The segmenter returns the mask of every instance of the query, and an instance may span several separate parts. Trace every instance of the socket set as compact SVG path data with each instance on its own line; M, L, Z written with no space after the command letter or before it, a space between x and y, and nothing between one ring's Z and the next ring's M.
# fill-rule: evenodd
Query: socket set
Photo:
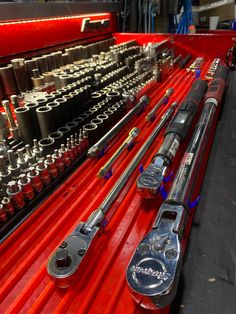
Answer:
M28 312L33 313L71 313L104 312L108 314L126 313L144 313L148 308L160 314L178 311L175 300L193 218L196 210L202 210L202 205L197 205L200 194L205 195L201 189L219 115L222 109L223 92L232 76L224 64L228 64L231 70L235 68L235 47L232 34L191 35L115 33L115 14L100 14L40 19L2 23L0 27L4 42L0 49L2 62L0 66L0 206L0 245L1 249L0 284L0 313ZM108 32L81 30L88 20L94 25L110 18L110 28ZM206 287L206 282L199 277L196 286Z
M0 115L0 137L1 141L0 160L1 195L2 204L0 220L0 238L4 237L32 211L41 200L84 160L87 150L98 141L126 115L136 106L144 95L150 94L160 81L178 64L173 49L164 48L166 42L157 46L150 45L146 47L139 46L134 40L118 45L112 45L114 40L107 40L84 47L73 47L62 52L56 52L29 60L19 59L14 59L7 71L8 75L0 76L3 81L11 77L4 86L8 86L4 93L10 98L1 102L4 109ZM154 50L158 58L152 58L150 50ZM101 47L106 50L100 52Z

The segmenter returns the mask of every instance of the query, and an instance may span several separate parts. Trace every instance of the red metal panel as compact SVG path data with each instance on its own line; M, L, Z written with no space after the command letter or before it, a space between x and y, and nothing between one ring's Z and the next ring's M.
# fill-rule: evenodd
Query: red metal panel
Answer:
M113 32L116 30L116 18L114 14L108 13L100 13L102 14L82 15L61 17L18 21L0 23L0 34L1 40L0 53L0 57L2 57L14 54L18 54L29 51L46 48L64 43L76 41ZM93 32L81 32L81 27L82 23L85 18L90 18L91 21L109 19L110 21L110 26L106 29Z
M170 39L174 43L177 48L183 49L190 53L194 56L201 56L207 58L213 58L220 57L224 56L228 48L232 46L232 38L234 33L230 32L226 34L219 34L221 33L213 34L207 34L185 35L159 34L142 34L122 33L118 33L114 34L117 44L121 42L133 39L136 39L138 43L142 44L146 44L150 42L158 42L166 39Z
M144 113L136 118L123 129L118 138L114 139L108 154L98 160L87 160L55 191L45 201L0 247L1 260L0 265L0 313L120 313L151 313L142 309L134 303L130 295L126 284L125 273L128 262L137 244L149 229L157 213L158 208L162 201L160 197L153 201L143 202L136 190L135 180L138 174L136 170L112 208L118 208L115 216L102 235L92 255L88 258L85 266L78 274L77 282L67 290L62 290L56 287L47 274L46 264L50 255L64 238L71 232L80 221L84 221L93 210L97 208L126 167L153 130L154 125L147 122ZM178 47L183 47L197 55L201 52L207 59L204 64L202 74L203 78L211 61L212 57L221 55L221 49L226 50L231 44L231 36L210 36L208 39L205 35L187 36L129 34L114 34L118 42L135 38L141 43L172 37ZM163 83L159 84L151 96L152 100L149 109L162 97L164 91L169 87L174 87L175 91L171 100L182 100L194 79L192 73L186 74L185 70L178 69L173 72ZM140 127L142 131L134 148L130 151L122 155L113 168L114 174L109 180L98 180L96 176L99 169L127 137L127 132L134 126ZM152 155L162 141L163 133L162 131L142 161L144 166L149 162ZM195 197L199 193L204 174L207 159L205 159L198 177L198 182L195 192ZM173 164L173 170L176 171L182 154L187 144L186 141ZM61 37L56 33L57 41L65 40L66 33ZM36 38L45 46L38 30ZM162 107L158 115L157 121L166 108ZM216 121L211 134L211 142L214 136ZM155 313L169 313L168 308ZM52 38L44 38L48 45ZM209 142L206 157L209 153L211 146ZM221 38L222 45L218 45ZM28 50L30 45L28 41Z

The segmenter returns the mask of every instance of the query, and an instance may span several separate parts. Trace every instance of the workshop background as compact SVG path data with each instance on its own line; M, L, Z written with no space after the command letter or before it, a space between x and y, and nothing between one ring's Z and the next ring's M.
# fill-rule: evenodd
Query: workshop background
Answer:
M112 1L17 1L0 1L0 276L0 313L45 313L174 314L236 314L236 210L236 87L236 0L134 0Z

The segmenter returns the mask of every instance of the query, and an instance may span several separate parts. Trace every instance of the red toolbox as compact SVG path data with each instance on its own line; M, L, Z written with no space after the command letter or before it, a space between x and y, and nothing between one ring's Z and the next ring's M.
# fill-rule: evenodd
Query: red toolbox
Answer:
M167 88L174 87L174 93L166 106L175 101L181 102L195 79L193 72L187 73L185 69L175 68L149 93L151 101L145 112L133 119L111 142L110 148L102 159L87 159L68 177L47 196L34 210L0 245L0 284L0 313L144 313L148 312L133 301L126 282L126 269L130 259L139 242L150 229L162 201L160 194L156 199L146 202L142 201L140 194L136 190L136 180L139 173L138 167L134 172L112 206L115 212L114 217L102 233L95 248L88 258L76 282L66 290L56 286L47 273L46 265L51 254L79 223L84 220L98 207L154 128L155 124L150 125L145 119L146 114L163 95ZM198 56L204 58L200 76L203 80L214 58L219 58L224 62L227 51L232 45L232 34L204 34L188 35L156 34L136 34L116 33L116 16L109 13L88 15L6 22L0 24L1 39L4 43L0 49L0 59L4 64L15 56L31 56L68 47L75 44L86 44L113 37L118 44L135 39L140 46L168 40L178 53L191 54L193 59ZM125 139L129 131L134 126L139 127L141 132L133 149L122 155L113 168L113 175L107 180L98 180L97 173L100 168L118 148ZM217 122L216 116L198 176L192 200L196 199L200 192ZM164 130L162 130L141 162L144 167L148 165L152 156L162 142ZM94 31L90 25L86 31L81 31L87 19L91 25L93 21L110 21ZM171 169L176 172L187 143L188 138L181 147ZM195 209L191 213L191 218L187 227L186 240L189 234ZM169 313L169 307L154 311L157 313ZM157 114L157 122L166 109L164 106Z

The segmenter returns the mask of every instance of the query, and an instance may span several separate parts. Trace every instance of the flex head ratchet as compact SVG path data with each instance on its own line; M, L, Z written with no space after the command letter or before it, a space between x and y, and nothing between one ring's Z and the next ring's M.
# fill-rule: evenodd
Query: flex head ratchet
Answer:
M167 167L165 164L165 159L161 156L159 156L151 163L148 166L140 175L137 180L137 189L143 194L144 198L149 198L153 197L157 194L162 183L164 178Z
M126 276L129 287L134 298L142 307L150 309L162 308L170 304L173 300L175 296L178 284L182 262L182 251L181 246L182 234L185 224L187 216L186 209L181 205L172 205L164 203L160 209L152 229L143 239L139 244L128 266Z

